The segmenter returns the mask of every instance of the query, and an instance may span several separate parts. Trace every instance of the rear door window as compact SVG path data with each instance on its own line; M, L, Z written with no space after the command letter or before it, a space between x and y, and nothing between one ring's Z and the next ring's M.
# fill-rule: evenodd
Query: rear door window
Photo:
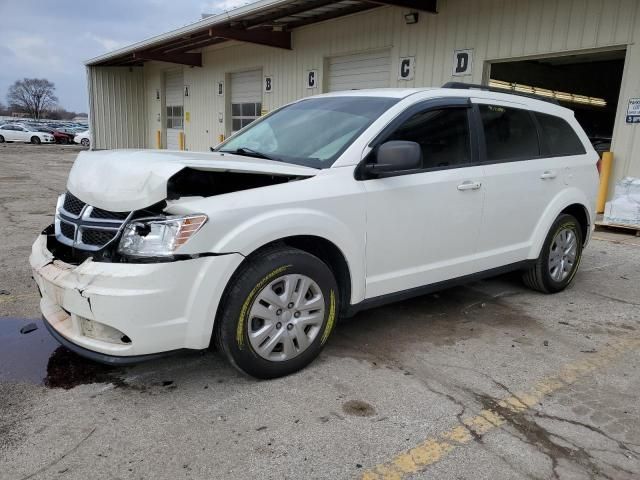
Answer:
M487 160L491 162L501 162L517 160L524 160L539 157L540 151L537 129L529 111L520 109L494 105L487 105L481 104L479 108L481 119L484 129Z
M539 124L541 129L541 133L551 156L577 155L586 154L584 146L571 126L562 118L556 116L536 112L535 115Z

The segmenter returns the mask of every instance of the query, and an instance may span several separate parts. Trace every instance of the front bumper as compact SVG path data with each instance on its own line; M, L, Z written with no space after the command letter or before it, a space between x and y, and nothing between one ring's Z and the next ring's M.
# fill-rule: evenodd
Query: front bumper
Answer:
M68 342L80 348L71 348L78 353L105 363L128 363L146 359L137 357L183 349L204 349L209 345L215 316L220 299L231 276L244 258L239 254L209 256L180 261L144 264L93 262L90 258L76 267L56 259L47 248L47 235L40 235L33 245L30 260L34 278L42 296L40 304L47 326L62 343Z

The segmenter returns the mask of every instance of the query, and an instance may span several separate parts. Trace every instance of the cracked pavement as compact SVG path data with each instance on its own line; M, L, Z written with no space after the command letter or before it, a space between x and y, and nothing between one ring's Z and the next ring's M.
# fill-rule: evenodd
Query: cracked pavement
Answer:
M4 238L0 251L0 479L189 479L302 478L583 479L640 479L640 238L599 231L587 249L573 287L551 297L527 290L516 275L508 275L367 311L339 324L321 357L301 373L273 381L257 381L238 374L215 352L185 354L128 368L112 369L80 360L57 345L38 321L38 296L26 262L32 240L51 220L57 194L63 191L67 173L79 148L0 144L0 225ZM40 328L24 336L18 330L32 321Z

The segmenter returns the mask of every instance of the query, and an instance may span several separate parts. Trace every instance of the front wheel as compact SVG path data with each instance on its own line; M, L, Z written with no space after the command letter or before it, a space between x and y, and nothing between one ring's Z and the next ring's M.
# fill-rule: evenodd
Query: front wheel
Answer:
M287 247L282 247L266 251L249 259L233 277L223 296L224 300L216 321L216 340L219 348L236 368L255 377L265 379L287 375L302 369L318 356L330 335L337 319L339 301L337 284L329 267L317 257L301 250Z
M31 143L34 144L40 144L41 142L40 138L36 136L33 136L31 139Z
M5 142L5 138L1 135L0 136L0 143L4 143Z
M89 139L85 138L81 140L81 145L88 148L90 145L90 143Z
M523 279L526 285L531 288L546 293L554 293L564 290L572 281L579 267L583 248L583 236L581 226L574 216L567 214L561 214L554 222L546 238L539 256L534 265L528 270L524 272Z

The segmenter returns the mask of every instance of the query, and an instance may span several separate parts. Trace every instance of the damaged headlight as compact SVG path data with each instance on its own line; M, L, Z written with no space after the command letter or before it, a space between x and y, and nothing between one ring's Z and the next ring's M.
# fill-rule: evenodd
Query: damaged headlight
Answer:
M161 219L142 219L126 224L117 251L122 255L152 257L173 255L176 249L188 241L204 224L207 220L207 216L203 214L176 217L169 217Z

